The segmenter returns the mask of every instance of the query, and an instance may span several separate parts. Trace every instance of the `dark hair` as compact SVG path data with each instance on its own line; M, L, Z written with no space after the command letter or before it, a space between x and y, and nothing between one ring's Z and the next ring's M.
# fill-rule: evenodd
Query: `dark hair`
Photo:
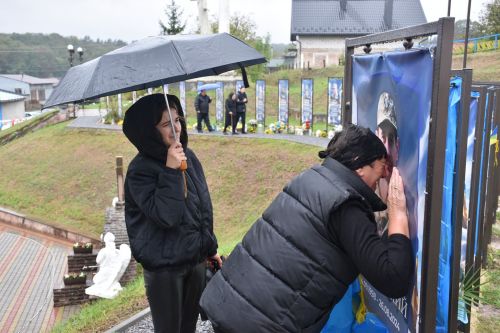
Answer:
M329 157L338 161L351 170L355 170L369 164L378 159L387 157L387 151L381 140L368 128L366 128L352 124L347 124L341 131L337 132L328 144L327 149L318 153L320 158L325 158Z
M228 96L228 100L231 100L235 93L234 92L230 92Z
M159 132L155 127L161 120L163 114L167 109L165 94L153 94L142 97L138 100L126 111L123 126L123 131L131 143L142 153L159 160L164 161L167 155L167 148ZM167 95L169 106L176 109L180 118L181 128L181 132L179 138L184 150L186 150L188 142L187 130L185 121L183 117L184 115L179 99L173 95Z

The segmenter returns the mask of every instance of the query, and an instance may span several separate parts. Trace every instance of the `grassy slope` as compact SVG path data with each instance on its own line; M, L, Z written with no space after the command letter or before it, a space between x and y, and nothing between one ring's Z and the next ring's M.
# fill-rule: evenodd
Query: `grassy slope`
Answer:
M486 81L490 82L494 81L499 82L500 80L500 50L496 50L498 51L493 51L469 54L467 58L467 68L473 68L473 81ZM463 55L454 55L453 58L452 68L458 69L463 67Z
M0 204L41 219L49 223L96 237L101 233L104 221L104 211L116 194L116 185L114 165L115 155L123 155L126 166L137 151L120 132L77 130L68 130L63 123L33 133L0 148L0 158L2 165L0 176ZM221 239L221 244L226 254L288 180L307 166L317 161L316 154L319 148L292 143L284 145L281 141L191 136L190 147L196 152L204 166L214 205L214 216L217 233Z

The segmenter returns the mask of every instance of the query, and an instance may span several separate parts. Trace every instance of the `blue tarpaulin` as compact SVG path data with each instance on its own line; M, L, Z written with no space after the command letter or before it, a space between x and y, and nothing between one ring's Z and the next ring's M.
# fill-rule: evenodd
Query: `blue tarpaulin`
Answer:
M439 262L439 267L437 297L436 328L436 332L447 332L448 328L448 316L449 308L451 268L451 258L453 234L453 225L456 223L461 223L461 221L453 221L453 212L455 203L454 194L459 195L463 194L454 193L454 181L456 176L455 169L456 164L457 128L457 121L460 111L460 103L462 79L459 77L452 79L449 92L448 115L448 119L446 137L446 144L443 187L443 199L441 219L441 232Z

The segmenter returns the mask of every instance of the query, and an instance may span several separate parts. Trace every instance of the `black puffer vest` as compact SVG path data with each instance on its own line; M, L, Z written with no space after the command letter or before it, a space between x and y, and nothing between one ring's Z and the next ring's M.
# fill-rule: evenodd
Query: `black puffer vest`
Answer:
M382 202L368 202L379 198L374 195L367 200L361 193L373 192L356 174L331 158L327 158L321 166L315 166L299 175L289 183L252 227L231 254L220 272L215 275L207 286L201 300L201 305L214 325L224 333L289 332L319 332L325 323L332 308L343 296L348 286L359 273L335 240L330 236L327 227L331 212L347 200L354 199L365 203L368 211L372 211L373 204L377 205Z

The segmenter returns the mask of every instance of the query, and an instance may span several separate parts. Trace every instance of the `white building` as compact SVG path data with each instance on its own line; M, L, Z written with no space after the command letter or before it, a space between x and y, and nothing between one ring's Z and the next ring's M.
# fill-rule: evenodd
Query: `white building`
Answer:
M426 23L426 18L419 0L292 0L291 31L291 40L297 42L299 55L297 59L297 67L303 68L314 67L324 67L334 65L338 65L345 52L345 39Z
M36 108L44 104L52 92L54 87L60 81L55 78L39 78L23 74L0 74L0 89L17 94L23 95L28 97L27 102L28 102L27 109L28 109L32 106Z
M25 106L24 102L25 100L25 96L4 91L0 90L0 129L6 126L10 127L12 121L18 121L24 118L25 114ZM9 124L6 124L7 121Z

